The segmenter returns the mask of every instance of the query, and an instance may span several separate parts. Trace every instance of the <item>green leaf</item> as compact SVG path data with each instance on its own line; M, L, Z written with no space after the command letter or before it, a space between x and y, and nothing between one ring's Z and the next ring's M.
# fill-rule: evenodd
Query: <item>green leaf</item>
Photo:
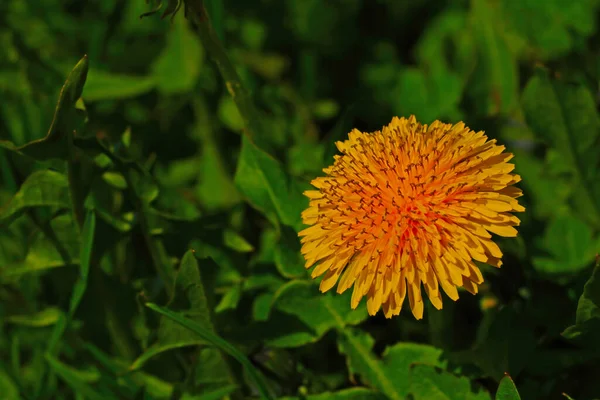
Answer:
M75 105L77 101L81 96L88 72L88 59L85 55L76 65L69 75L60 93L51 125L47 134L44 138L32 141L22 146L18 147L7 141L0 141L0 146L15 151L21 152L33 158L40 160L46 160L56 158L60 158L64 159L68 156L67 135L72 135L78 128L82 121L81 114L81 110L76 109Z
M208 329L213 330L209 311L197 261L192 251L188 251L182 258L180 268L176 278L177 294L173 302L184 309L185 315ZM133 370L141 368L149 359L163 352L174 349L190 346L204 345L207 341L200 335L196 334L174 322L169 318L161 317L158 332L158 340L133 362L129 369Z
M279 241L275 249L274 258L276 268L283 277L292 279L297 278L307 277L307 273L304 267L305 260L304 259L300 252L301 245L297 234L290 227L282 227Z
M241 298L242 292L242 286L239 284L235 284L227 290L221 299L219 303L215 308L215 313L220 313L226 310L232 309L236 308Z
M155 82L153 78L149 76L139 76L116 74L92 68L89 72L88 78L83 93L83 97L86 102L92 102L106 100L119 100L139 96L148 92L155 87Z
M88 210L83 227L81 239L81 248L79 260L80 266L80 271L79 276L74 286L69 307L69 317L71 318L74 314L87 288L88 278L92 256L92 250L94 242L96 219L94 210Z
M236 232L230 229L226 229L224 232L224 244L228 247L238 252L245 253L254 251L254 247L246 239Z
M575 325L570 326L563 332L563 336L593 350L597 355L600 342L598 334L600 331L600 258L597 257L595 266L591 276L585 285L583 293L578 302Z
M199 75L203 56L203 48L200 43L198 38L190 28L187 19L180 17L175 19L173 24L171 25L172 29L169 33L166 46L161 54L152 66L152 75L159 91L165 94L172 94L176 93L187 92L193 89Z
M472 390L473 384L465 377L459 377L429 365L419 364L414 364L410 371L410 392L413 396L413 400L491 400L490 394L482 389Z
M55 324L63 313L59 308L55 307L49 307L33 314L15 315L8 316L5 318L7 322L12 324L25 326L32 327L45 327L50 326Z
M352 388L348 389L344 389L336 392L324 392L319 394L311 395L304 397L281 397L280 400L351 400L385 400L388 398L379 392L364 388Z
M598 248L598 241L593 241L592 236L592 232L589 226L578 218L570 215L559 215L552 220L545 232L543 240L544 249L554 257L550 259L546 258L533 258L533 264L539 271L549 273L574 273L590 265Z
M45 358L53 371L55 373L71 387L73 391L82 395L91 400L101 400L105 399L109 396L114 397L114 393L106 392L101 393L93 388L90 383L97 381L100 377L99 373L93 374L89 374L67 365L63 363L49 354L46 354Z
M494 115L511 111L514 107L517 99L518 81L517 63L510 51L500 29L496 28L497 10L494 9L495 5L485 0L474 0L472 4L473 35L478 49L479 59L472 78L473 85L471 93L474 99L476 107L485 115Z
M348 368L352 375L359 375L364 383L383 392L391 399L404 399L408 395L410 386L409 372L411 364L418 363L425 363L442 367L446 365L439 359L443 351L431 346L412 343L399 343L386 349L381 360L375 356L372 351L375 341L368 333L355 329L348 328L340 332L338 339L338 347L341 353L346 355Z
M298 230L302 227L300 214L309 202L302 196L299 183L294 181L285 171L282 165L276 160L260 149L245 136L242 140L242 148L235 177L235 183L251 204L260 211L266 214L277 215L282 223Z
M504 306L494 317L484 337L475 350L475 362L487 375L499 381L507 373L516 377L524 368L534 353L536 346L536 339L533 332L533 327L530 327L525 319L516 313L512 307Z
M70 207L68 184L67 178L61 173L50 170L45 170L41 171L37 171L28 176L12 199L0 212L0 224L8 225L29 208L40 207L51 207L66 208Z
M580 211L580 215L596 225L600 224L600 189L596 183L598 178L597 168L600 158L592 144L597 140L600 134L600 121L593 96L584 86L570 84L550 79L547 71L540 70L527 84L522 95L522 103L527 122L536 135L544 140L560 153L566 164L570 166L573 176L571 184L575 195L573 199Z
M258 370L257 371L248 358L231 344L213 333L211 330L195 322L169 310L148 302L147 307L176 322L182 326L192 331L205 340L231 356L242 365L250 378L254 383L257 389L263 398L270 399L274 399L264 379Z
M514 32L536 57L545 59L557 57L563 55L576 46L581 39L591 35L594 31L594 15L596 15L598 4L588 0L571 2L565 2L561 0L549 0L542 2L535 0L524 0L516 2L510 1L497 3L501 6L502 19L505 29L509 32Z
M78 227L70 215L64 215L55 218L50 222L50 226L55 236L54 241L41 232L38 232L33 236L29 250L24 260L16 263L10 264L0 269L0 281L12 281L26 274L67 266L76 265L78 262L80 247L80 240Z
M184 393L180 400L220 400L226 398L238 388L234 385L228 385L223 387L216 389L208 391L204 391L202 395L198 396L194 395L189 395Z
M366 310L363 306L355 310L350 309L350 292L341 295L321 294L311 281L294 280L289 282L278 289L275 293L272 300L272 306L280 311L297 317L309 330L289 332L269 341L270 345L281 347L295 347L317 341L326 333L334 328L343 329L348 325L355 325L363 321L367 316Z
M20 400L21 396L19 395L19 391L17 387L10 377L0 368L0 392L2 395L4 400Z
M500 382L498 389L496 393L495 400L522 400L515 385L513 381L509 375L505 375Z

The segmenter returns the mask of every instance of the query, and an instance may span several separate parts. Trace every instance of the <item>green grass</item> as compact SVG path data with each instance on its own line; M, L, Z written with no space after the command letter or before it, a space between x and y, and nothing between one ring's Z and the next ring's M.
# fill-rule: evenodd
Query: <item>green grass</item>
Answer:
M165 1L157 13L139 17L159 6L142 0L87 2L56 0L33 2L8 0L0 10L0 393L1 399L176 399L189 400L267 398L323 400L560 399L591 400L600 398L600 267L595 258L600 248L600 156L598 0L561 1L339 0L204 0ZM303 228L300 214L309 201L301 194L333 159L336 140L343 140L352 128L374 132L394 117L413 114L424 124L437 119L482 130L512 151L524 194L519 237L497 240L504 253L502 269L481 267L486 282L475 297L463 291L456 304L446 298L441 312L426 304L425 319L416 322L406 304L399 318L368 317L364 300L355 311L350 308L350 294L321 293L305 268L297 232Z

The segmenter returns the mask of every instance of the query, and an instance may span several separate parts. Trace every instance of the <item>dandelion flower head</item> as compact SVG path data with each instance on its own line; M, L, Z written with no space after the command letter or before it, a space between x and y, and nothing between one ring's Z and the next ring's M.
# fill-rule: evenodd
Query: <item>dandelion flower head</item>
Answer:
M326 176L316 178L310 183L317 189L304 192L310 200L309 206L302 214L303 221L308 227L299 233L307 269L313 266L312 278L323 276L319 288L323 293L337 285L337 292L341 293L352 287L351 307L355 308L366 295L368 313L374 316L381 308L387 318L398 315L407 296L413 315L421 320L424 309L422 287L435 308L442 309L442 289L451 300L458 300L458 286L475 295L484 278L474 260L500 268L502 252L492 239L491 233L506 237L516 236L520 220L511 213L525 210L516 200L523 192L512 185L520 181L520 177L512 172L515 166L507 162L514 156L483 133L472 131L461 122L453 125L436 121L429 125L418 123L413 115L408 118L395 118L380 131L366 134L355 129L350 132L348 140L335 143L342 155L336 155L333 165L323 170Z

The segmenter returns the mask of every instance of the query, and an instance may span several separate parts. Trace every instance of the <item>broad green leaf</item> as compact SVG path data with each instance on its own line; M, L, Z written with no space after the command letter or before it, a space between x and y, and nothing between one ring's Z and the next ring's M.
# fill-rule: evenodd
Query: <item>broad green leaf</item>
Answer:
M244 367L250 378L255 384L257 389L263 398L270 399L274 398L271 393L266 382L259 371L258 372L247 357L231 344L213 333L210 329L167 309L163 308L149 302L146 306L155 311L197 334L198 336L203 338L206 342L210 343L229 355L235 359Z
M176 278L176 290L175 302L185 310L184 315L212 331L213 327L211 321L197 260L192 251L188 251L182 258L180 268ZM130 369L132 370L141 368L149 359L163 352L174 349L191 346L203 345L207 343L202 336L198 335L174 322L169 318L161 317L158 330L158 340L131 364Z
M33 314L15 315L8 316L4 319L9 323L32 327L45 327L50 326L55 324L63 313L59 308L53 307L49 307Z
M528 325L524 317L517 314L511 306L504 306L494 317L484 337L475 350L475 363L483 370L485 374L499 381L507 373L515 377L522 371L533 355L536 347L536 339L533 332L533 328Z
M500 12L507 31L515 33L530 52L534 52L536 57L544 59L553 58L565 54L577 45L580 40L594 33L594 17L598 8L598 4L588 0L568 2L560 0L549 0L541 2L534 0L523 0L521 1L511 1L499 2Z
M197 37L191 29L187 20L181 16L175 18L170 31L167 37L167 44L162 53L152 66L152 75L159 91L165 94L171 94L185 92L192 90L197 80L202 62L203 56L203 49Z
M477 108L485 115L494 115L511 111L515 107L518 85L518 74L516 61L510 51L500 28L496 28L496 12L494 4L486 0L473 0L471 9L472 17L472 33L475 39L478 50L478 62L471 81L472 85L471 93Z
M235 177L235 182L239 189L246 197L250 204L265 214L276 214L282 223L298 230L302 227L300 214L308 204L307 200L301 193L299 183L294 181L285 171L282 165L268 154L264 152L244 136L242 140L242 148Z
M88 210L83 227L81 239L81 248L79 260L80 268L79 276L73 288L69 308L69 317L73 316L87 288L88 278L92 256L96 223L96 219L94 210Z
M50 222L50 226L56 237L54 241L42 232L37 232L33 237L27 255L23 261L0 267L0 280L7 281L12 281L26 274L44 271L50 269L73 265L75 265L79 262L80 240L78 227L70 215L64 215L55 218Z
M321 294L313 283L309 281L294 280L284 285L275 292L272 301L272 306L283 312L297 317L310 330L293 332L269 341L270 345L281 347L296 347L319 340L324 334L334 328L343 329L348 325L356 325L363 321L367 316L366 310L363 306L353 311L350 307L350 292L341 295L335 294Z
M109 396L114 397L114 394L106 389L103 391L99 391L91 386L90 383L97 382L100 378L100 374L96 371L91 373L82 371L63 363L49 354L46 354L45 358L52 370L56 374L71 387L73 391L82 395L91 400L101 400L105 399Z
M325 392L318 394L310 395L303 397L281 397L280 400L355 400L385 400L388 398L379 392L364 388L352 388L348 389L344 389L336 392Z
M562 215L554 218L546 230L543 239L544 249L554 257L550 258L533 258L533 264L539 271L549 273L574 273L590 265L598 248L598 240L593 241L592 232L589 226L578 218L570 215Z
M515 170L522 178L522 187L527 194L533 201L533 207L527 210L540 219L545 219L568 212L568 199L573 189L569 183L550 174L548 166L542 161L529 152L517 148L511 150L515 156L514 158Z
M139 76L116 74L93 68L89 71L88 78L82 96L86 102L92 102L106 100L116 100L129 98L138 96L148 92L154 88L155 84L154 79L149 76Z
M598 178L597 167L600 160L598 153L592 145L598 138L600 134L600 121L593 96L584 86L570 84L550 79L547 71L540 70L527 84L522 95L522 103L527 122L536 135L547 142L559 152L566 164L570 166L572 173L573 200L580 211L580 215L596 225L600 222L599 210L600 206L600 189L596 183Z
M290 228L283 226L281 230L279 241L275 247L274 260L277 269L283 277L292 279L306 277L307 273L304 267L305 260L304 259L300 252L300 241L297 234Z
M240 196L227 167L226 159L220 150L215 135L213 124L211 124L211 115L204 98L199 96L195 96L194 106L194 110L197 122L193 132L197 135L197 139L201 142L202 153L199 161L201 165L197 166L198 184L195 189L195 193L202 202L204 206L210 209L229 208L240 201Z
M391 399L405 399L409 392L410 384L409 374L410 366L415 363L423 363L441 367L446 366L440 359L442 352L441 350L431 346L413 343L400 343L387 348L380 359L372 352L375 341L369 334L357 329L346 328L338 335L338 347L341 353L346 354L348 367L350 374L359 376L364 383L384 393Z
M599 354L597 349L600 342L598 332L600 332L600 258L597 258L595 267L590 278L584 286L584 291L579 300L577 308L575 325L572 325L563 332L563 336L589 348L594 349L594 353Z
M36 207L51 207L66 208L70 207L70 199L68 187L68 182L66 176L58 172L50 170L45 170L41 171L37 171L28 176L10 202L1 209L0 214L0 224L8 225L15 219L28 209Z
M19 391L17 387L10 377L0 368L0 392L2 395L3 400L20 400L21 396L19 395Z
M459 377L435 367L423 364L414 364L410 371L410 392L415 400L491 400L489 393L479 388L475 388L472 382L466 377Z
M21 152L33 158L40 160L46 160L56 158L66 158L68 154L67 135L72 135L79 127L83 120L81 110L77 110L75 107L77 101L81 96L88 72L88 59L85 55L76 65L69 75L62 88L59 97L52 122L47 135L43 138L32 141L22 146L18 147L7 141L0 141L0 146L4 147L10 150Z
M515 385L513 381L509 375L505 375L500 382L498 389L496 393L495 400L522 400Z
M216 393L223 391L231 392L237 390L231 378L226 366L223 361L223 356L220 349L212 347L206 347L199 350L197 357L198 361L195 368L193 379L198 392L203 393L211 392Z

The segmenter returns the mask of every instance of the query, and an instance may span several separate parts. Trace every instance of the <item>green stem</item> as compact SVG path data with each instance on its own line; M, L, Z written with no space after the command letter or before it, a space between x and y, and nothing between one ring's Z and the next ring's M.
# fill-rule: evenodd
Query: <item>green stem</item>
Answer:
M259 146L263 148L265 144L262 139L259 118L249 93L244 86L234 66L230 60L213 27L210 18L202 0L183 0L185 5L185 13L196 31L205 49L217 66L225 82L225 86L235 103L244 122L246 135L252 140L256 142L261 142Z

